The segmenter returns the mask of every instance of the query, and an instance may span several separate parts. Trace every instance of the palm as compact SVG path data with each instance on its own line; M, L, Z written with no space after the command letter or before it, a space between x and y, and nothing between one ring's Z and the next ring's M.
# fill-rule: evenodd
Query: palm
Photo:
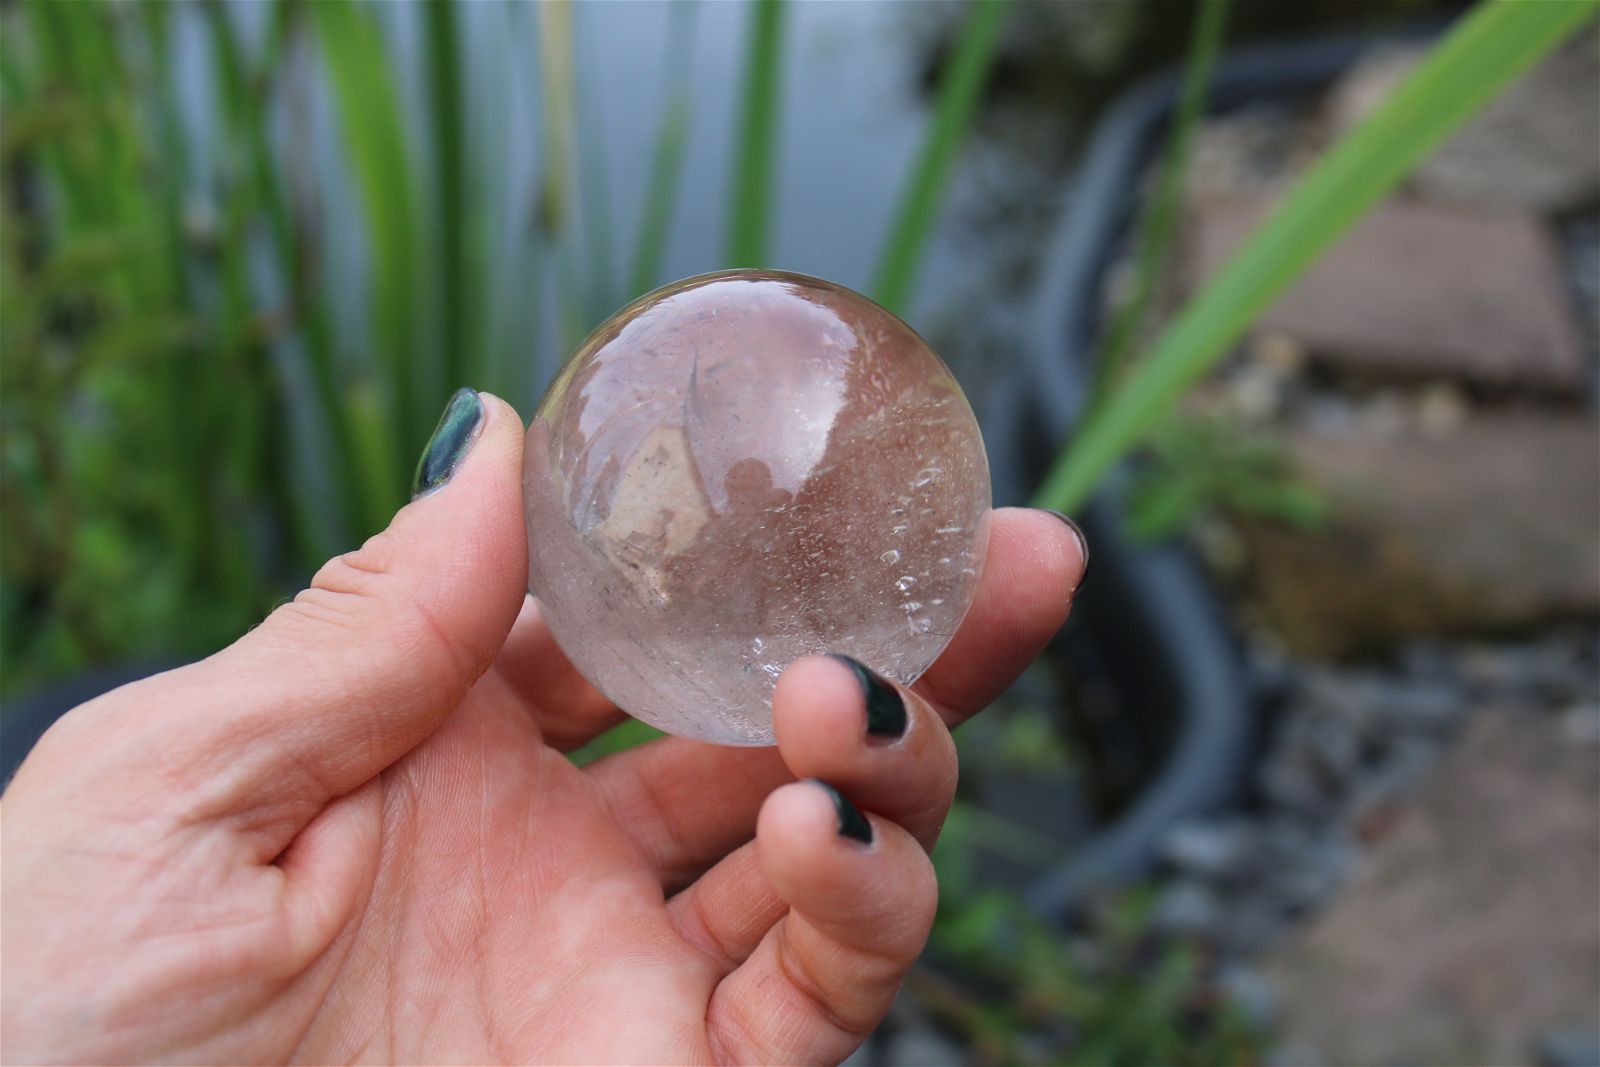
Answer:
M590 777L545 743L524 711L482 684L437 734L382 776L383 803L369 809L382 823L376 880L326 1002L297 1052L305 1061L441 1062L445 1057L473 1062L703 1062L711 1055L706 1038L707 1005L723 971L707 954L684 940L668 915L661 882L644 854L619 824Z

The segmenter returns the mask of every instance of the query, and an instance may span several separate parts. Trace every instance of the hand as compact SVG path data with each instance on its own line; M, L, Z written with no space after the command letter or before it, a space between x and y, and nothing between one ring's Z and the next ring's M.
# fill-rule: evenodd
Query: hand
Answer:
M562 755L621 719L560 654L526 589L526 552L520 500L521 424L510 406L483 394L480 431L451 455L429 454L450 484L402 508L387 531L322 568L312 586L231 647L204 661L115 691L64 716L25 762L3 799L3 1054L6 1062L303 1061L648 1063L840 1061L879 1023L929 930L937 894L928 855L954 792L957 760L948 729L995 697L1060 625L1083 566L1080 542L1067 526L1044 512L998 511L978 600L945 655L912 690L876 693L878 727L893 735L895 695L905 706L903 735L868 737L863 684L844 661L806 658L786 671L773 698L778 748L733 750L666 737L580 769Z

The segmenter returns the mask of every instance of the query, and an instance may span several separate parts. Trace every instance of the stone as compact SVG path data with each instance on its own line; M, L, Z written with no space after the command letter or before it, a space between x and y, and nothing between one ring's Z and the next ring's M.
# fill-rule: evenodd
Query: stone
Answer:
M1589 379L1583 348L1555 240L1537 217L1518 212L1456 209L1396 199L1381 206L1350 232L1258 320L1257 330L1281 334L1305 349L1312 363L1377 379L1404 380L1448 378L1489 386L1568 395L1581 394ZM1194 292L1239 246L1272 207L1269 197L1210 199L1192 211L1184 269L1187 289Z
M1539 1067L1594 1067L1600 1063L1600 1026L1590 1030L1572 1029L1551 1029L1539 1036L1536 1046Z
M1162 842L1161 851L1164 858L1174 866L1201 877L1213 879L1226 877L1248 860L1255 842L1248 825L1238 820L1197 820L1183 823L1173 828Z
M889 1067L955 1067L967 1061L964 1049L925 1024L898 1030L893 1036L886 1054L871 1062Z
M1410 180L1412 189L1431 200L1476 206L1515 207L1547 215L1581 207L1600 192L1600 152L1596 152L1596 131L1600 129L1600 43L1593 32L1581 34L1520 77L1420 166ZM1423 53L1407 49L1382 51L1352 69L1330 95L1329 110L1335 131L1345 131L1366 116L1415 66Z
M1155 926L1166 933L1178 936L1203 937L1215 935L1224 919L1222 903L1215 891L1202 882L1186 878L1175 881L1162 891L1156 903L1152 917Z
M579 671L622 709L670 733L728 744L771 744L770 698L779 673L807 653L841 653L902 684L913 683L948 643L972 600L986 550L991 493L986 457L974 415L948 368L909 326L862 296L818 279L778 272L739 271L688 279L649 294L614 315L583 343L547 392L527 433L524 471L531 587L558 643Z
M1224 966L1216 982L1228 999L1230 1005L1240 1012L1249 1026L1260 1032L1270 1031L1275 1025L1278 1015L1278 999L1275 991L1254 968L1237 962Z
M1198 127L1184 177L1186 199L1201 200L1216 196L1281 193L1317 155L1317 147L1302 116L1275 100L1247 105L1231 113L1214 116Z
M1600 750L1567 744L1557 715L1481 707L1472 712L1457 747L1443 756L1395 829L1376 843L1344 890L1299 937L1280 942L1261 968L1280 995L1285 1042L1314 1045L1329 1064L1526 1063L1538 1036L1551 1028L1600 1030L1600 910L1595 904L1600 881Z
M1384 650L1395 642L1421 635L1465 635L1502 632L1554 619L1600 615L1600 425L1593 416L1563 413L1476 415L1450 436L1408 430L1382 437L1353 428L1343 433L1288 432L1282 440L1300 476L1327 499L1331 517L1324 529L1305 530L1262 519L1239 517L1233 522L1246 547L1249 586L1259 618L1296 654L1343 657Z

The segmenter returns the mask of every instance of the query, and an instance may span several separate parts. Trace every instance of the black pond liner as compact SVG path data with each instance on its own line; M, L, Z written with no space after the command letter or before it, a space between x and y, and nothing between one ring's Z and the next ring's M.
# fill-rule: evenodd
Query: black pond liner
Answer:
M1161 837L1178 821L1234 803L1242 791L1256 738L1257 697L1222 605L1192 555L1177 544L1137 545L1125 537L1115 479L1079 516L1091 546L1092 564L1068 625L1046 653L1070 678L1116 693L1109 714L1062 713L1075 744L1088 748L1104 793L1121 794L1120 807L1101 827L1068 848L1069 855L1024 888L1029 904L1049 920L1066 921L1092 891L1132 880L1153 869ZM1023 503L1062 442L1069 442L1091 387L1106 276L1124 249L1144 182L1178 104L1182 71L1175 69L1151 77L1122 94L1096 126L1041 274L1024 365L993 392L984 425L999 504ZM1431 25L1384 36L1344 35L1240 48L1219 58L1208 103L1214 114L1258 100L1305 94L1322 88L1377 44L1428 37L1438 29Z

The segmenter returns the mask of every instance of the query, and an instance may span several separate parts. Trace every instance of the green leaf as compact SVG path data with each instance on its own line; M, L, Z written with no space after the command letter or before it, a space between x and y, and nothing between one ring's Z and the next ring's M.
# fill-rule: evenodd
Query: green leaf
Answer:
M381 371L383 406L375 404L363 414L362 443L356 454L367 462L362 477L380 479L422 450L436 407L443 404L443 391L434 374L423 375L417 356L413 316L418 304L415 286L412 183L396 80L374 10L346 0L323 0L310 6L327 72L337 102L343 138L355 176L366 226L372 274L371 339L373 369ZM388 503L389 512L403 500L404 484L350 488ZM387 442L381 462L370 435L379 425Z
M666 102L659 126L649 175L627 299L631 300L652 289L660 280L660 266L680 182L691 119L690 73L693 68L694 21L699 5L693 0L680 0L672 5L665 49L666 84L663 98Z
M1229 0L1203 0L1197 12L1185 62L1177 112L1168 138L1155 197L1138 228L1133 293L1113 324L1097 374L1097 394L1102 394L1116 383L1132 359L1133 349L1143 334L1156 282L1166 263L1178 227L1183 199L1183 179L1187 170L1194 136L1203 119L1217 55L1221 50Z
M941 198L955 157L975 113L991 65L1005 10L1005 0L975 0L942 82L934 114L921 153L898 202L898 207L884 246L872 289L874 299L889 310L904 314L916 280L926 242L937 219Z
M1071 512L1086 500L1110 467L1163 422L1186 389L1218 361L1261 313L1378 201L1514 77L1578 29L1600 4L1600 0L1485 0L1459 22L1416 70L1354 131L1330 150L1298 183L1226 265L1164 331L1138 369L1104 403L1091 411L1078 435L1056 460L1034 500L1040 505Z
M477 355L475 322L466 309L469 289L467 242L465 121L463 112L459 44L455 0L427 0L425 7L425 39L432 138L432 157L436 203L437 278L440 290L442 326L441 352L445 383L449 389L472 384L479 369L470 358Z
M759 0L751 14L744 81L727 236L727 267L758 267L766 265L773 183L773 159L777 132L784 31L784 0Z

